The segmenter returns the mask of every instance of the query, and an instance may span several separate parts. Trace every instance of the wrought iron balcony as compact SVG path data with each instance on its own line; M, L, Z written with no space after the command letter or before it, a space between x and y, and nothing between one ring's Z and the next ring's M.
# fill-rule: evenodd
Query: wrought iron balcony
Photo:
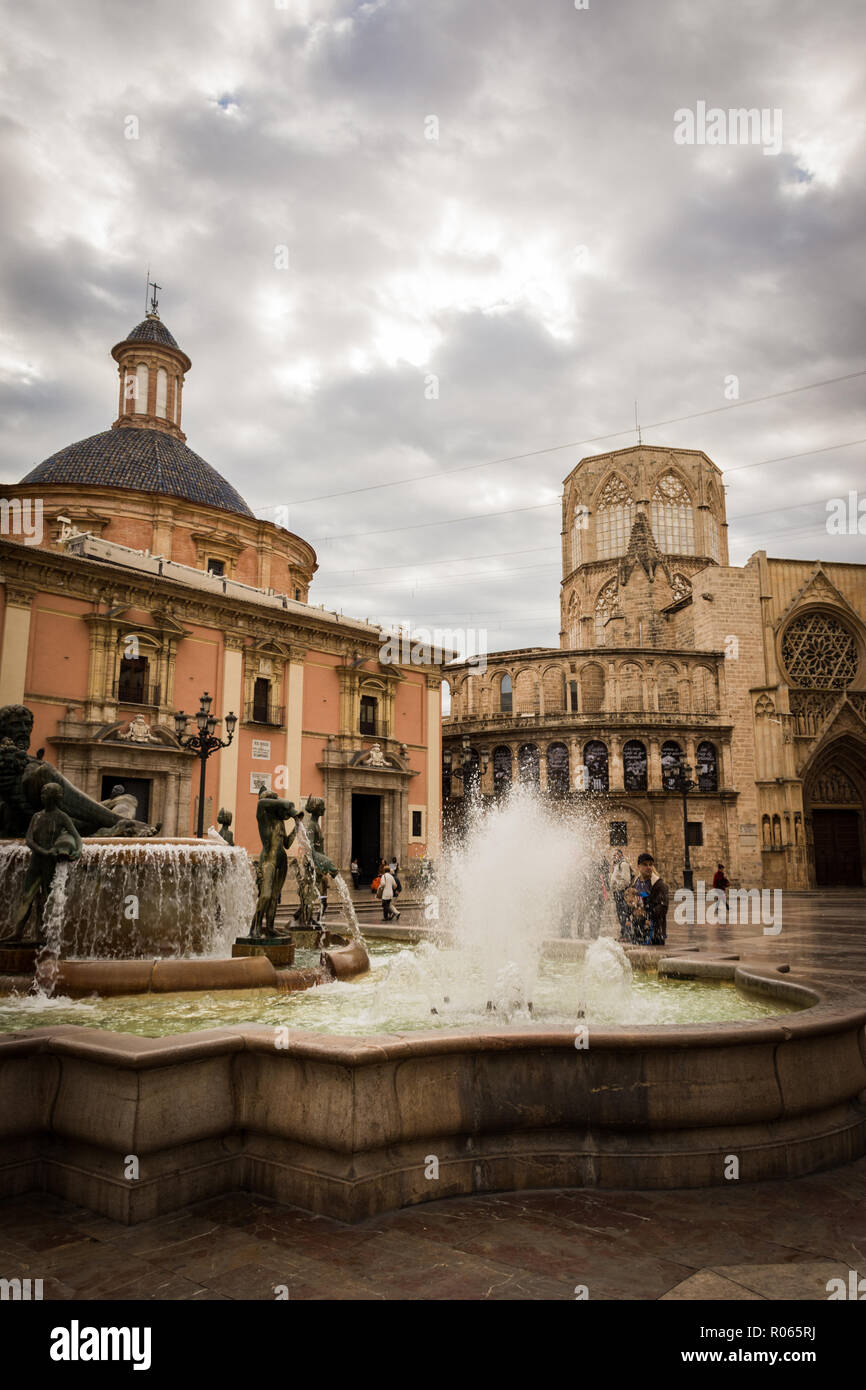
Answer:
M245 704L244 722L275 727L283 727L285 723L285 707L273 704L269 704L252 701Z
M368 738L385 738L389 737L389 730L387 722L383 719L369 718L364 718L363 715L359 721L358 729L361 737Z

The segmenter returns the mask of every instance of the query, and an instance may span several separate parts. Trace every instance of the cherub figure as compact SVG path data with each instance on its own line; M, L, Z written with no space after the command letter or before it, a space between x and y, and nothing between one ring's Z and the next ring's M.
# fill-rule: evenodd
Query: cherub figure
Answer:
M21 940L25 923L36 904L38 924L36 940L41 939L42 921L57 864L62 860L77 860L82 852L82 840L74 822L60 807L64 788L56 782L47 782L41 789L42 810L33 815L26 832L26 842L31 854L19 904L14 917L11 941Z

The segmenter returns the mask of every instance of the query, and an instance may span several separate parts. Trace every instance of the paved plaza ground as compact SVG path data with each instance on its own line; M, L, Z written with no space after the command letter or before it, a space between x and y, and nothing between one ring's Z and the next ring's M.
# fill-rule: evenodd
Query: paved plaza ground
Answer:
M293 1300L573 1300L580 1285L592 1300L827 1300L827 1280L866 1270L866 1158L844 1167L798 1179L685 1191L643 1192L572 1190L478 1196L433 1202L349 1226L241 1193L223 1196L130 1228L37 1192L0 1202L0 1276L42 1278L45 1299L271 1300L282 1285ZM753 927L718 929L670 926L668 948L730 949L751 960L789 960L792 976L860 986L866 999L866 892L784 893L782 933L768 938Z

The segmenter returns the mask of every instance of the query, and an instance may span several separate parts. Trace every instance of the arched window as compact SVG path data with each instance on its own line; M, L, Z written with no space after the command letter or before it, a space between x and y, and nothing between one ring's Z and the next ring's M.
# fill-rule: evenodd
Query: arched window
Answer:
M615 475L608 479L599 495L596 518L596 559L603 559L624 554L630 537L635 509L635 504L629 484L623 479Z
M494 749L492 761L493 767L493 788L495 796L503 796L508 792L512 784L513 773L512 768L512 752L507 746L499 746Z
M262 723L270 723L271 713L271 681L266 677L255 677L253 686L252 717L253 722Z
M642 676L639 667L632 663L625 663L621 669L619 682L620 692L620 711L638 711L643 708L642 689Z
M151 703L151 693L149 686L149 663L147 658L143 656L133 658L123 656L120 661L116 686L116 697L120 702L130 704Z
M580 684L581 706L582 712L599 712L603 709L605 688L604 674L600 666L592 664L583 668L580 674Z
M715 745L707 740L698 744L696 751L698 790L702 792L716 792L718 788L718 775L717 752Z
M149 379L148 368L144 363L139 363L136 369L136 395L134 405L134 413L146 414L148 406L148 383Z
M550 667L544 672L543 679L544 709L546 713L562 712L565 708L565 679L560 667Z
M168 381L167 373L165 369L160 367L157 372L155 414L160 418L166 418L167 391Z
M573 570L583 563L583 538L586 533L588 518L588 512L584 506L578 505L575 509L571 532L571 566Z
M623 747L623 761L624 787L626 791L646 791L648 786L648 766L647 751L645 745L640 740L628 740Z
M537 713L539 701L537 676L530 670L524 670L518 673L514 685L514 705L517 713Z
M377 724L378 702L377 697L367 694L360 697L360 709L359 732L366 736L374 736L378 733Z
M714 713L717 707L715 675L705 666L698 666L694 672L693 677L694 705L695 713L706 714Z
M667 664L662 664L658 670L658 696L660 712L677 712L679 708L678 676L674 666Z
M586 768L586 789L593 792L608 792L609 786L608 753L607 746L602 742L594 740L587 743L584 748L584 764Z
M443 680L441 686L441 713L443 718L448 718L451 714L451 688L450 684L447 680Z
M679 767L683 760L683 755L681 747L677 741L669 740L663 743L661 749L661 759L662 785L666 791L676 791L679 786Z
M653 494L650 507L651 526L660 551L667 554L695 554L694 517L690 494L682 481L674 472L668 472L658 479Z
M552 794L561 796L569 794L570 788L569 753L567 746L559 741L549 745L547 752L547 773L548 789Z
M513 687L511 675L506 672L501 678L499 692L500 697L499 702L499 709L501 713L511 713L513 709Z
M600 590L596 599L595 608L595 640L597 646L604 646L606 638L605 624L616 608L618 588L617 578L613 578L605 583Z
M538 786L540 781L540 755L537 745L531 744L525 744L520 747L518 754L518 767L521 784Z

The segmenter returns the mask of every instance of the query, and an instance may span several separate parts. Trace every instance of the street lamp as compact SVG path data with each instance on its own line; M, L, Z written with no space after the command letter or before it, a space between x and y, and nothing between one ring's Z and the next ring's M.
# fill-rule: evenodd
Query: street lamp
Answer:
M471 742L468 736L464 736L461 741L461 762L460 766L455 767L451 748L444 748L443 753L443 769L447 777L458 776L463 782L465 795L474 766ZM484 751L476 767L481 777L485 775L489 766L489 753Z
M200 709L193 717L181 711L174 715L176 737L181 746L195 753L200 761L200 781L197 828L197 838L204 838L204 810L206 763L212 753L231 744L237 723L237 716L232 712L225 716L225 725L229 737L224 741L215 736L216 725L220 721L210 713L212 698L206 691L200 698ZM190 735L185 734L187 723L194 717L198 732Z
M685 761L685 755L681 754L673 771L668 789L674 792L679 792L682 796L683 818L684 852L683 887L690 890L693 888L693 873L690 863L688 832L688 819L687 798L689 792L695 790L699 784L691 778L693 767Z

